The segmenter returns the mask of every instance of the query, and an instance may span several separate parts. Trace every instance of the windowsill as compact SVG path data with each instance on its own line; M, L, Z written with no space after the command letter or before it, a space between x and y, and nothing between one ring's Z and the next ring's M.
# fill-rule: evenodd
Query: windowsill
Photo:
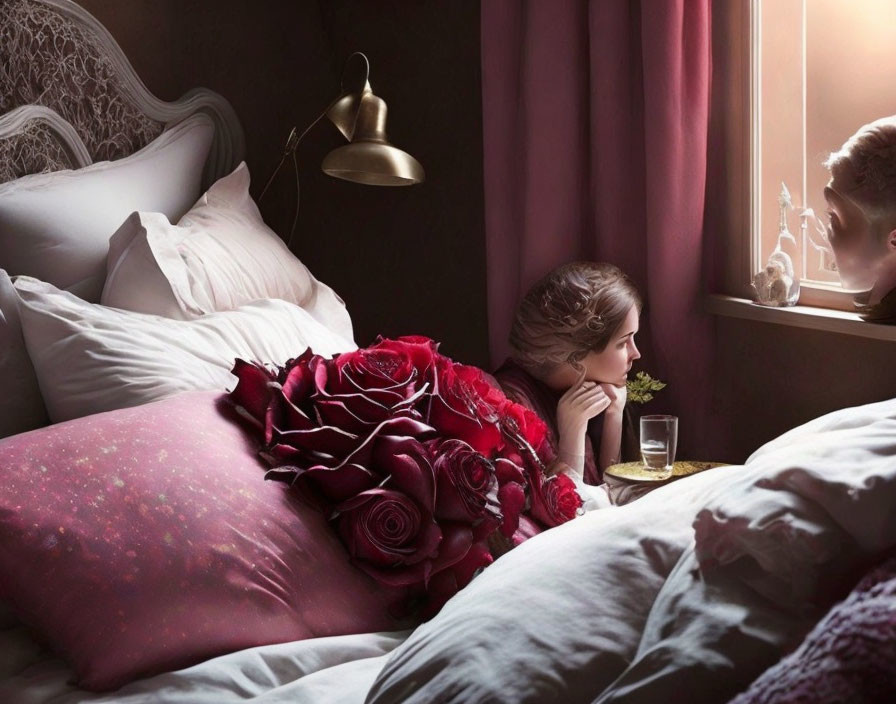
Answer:
M896 341L896 325L885 325L866 322L860 319L858 315L842 311L799 305L781 308L757 305L747 299L717 294L713 294L707 298L707 311L713 314L775 324L779 324L888 341Z

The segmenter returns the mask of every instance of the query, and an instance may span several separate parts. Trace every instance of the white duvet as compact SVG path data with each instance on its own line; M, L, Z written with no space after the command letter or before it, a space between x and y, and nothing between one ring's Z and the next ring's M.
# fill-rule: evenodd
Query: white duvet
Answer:
M55 659L34 663L35 655L20 637L18 657L3 666L9 676L0 683L0 701L69 703L82 701L175 702L382 702L724 702L741 690L799 640L830 604L833 586L855 577L856 566L896 544L896 400L836 412L793 430L761 448L742 466L720 467L660 488L627 506L594 511L530 540L497 561L445 606L438 616L411 633L346 636L257 648L217 658L186 670L139 681L111 695L96 697L64 685L68 671Z

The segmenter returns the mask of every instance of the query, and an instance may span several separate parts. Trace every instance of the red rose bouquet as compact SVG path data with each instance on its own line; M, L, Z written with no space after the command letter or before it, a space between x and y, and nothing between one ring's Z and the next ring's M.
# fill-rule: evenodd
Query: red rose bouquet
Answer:
M425 599L430 614L494 559L489 544L515 545L542 529L570 520L582 505L572 481L564 475L546 477L540 454L546 439L545 423L529 410L508 400L477 368L457 364L437 352L437 344L425 337L402 337L394 340L381 338L372 346L325 359L308 351L275 370L237 359L232 372L239 380L229 399L263 436L262 455L272 468L265 477L287 482L305 498L325 510L356 565L384 584L406 588Z

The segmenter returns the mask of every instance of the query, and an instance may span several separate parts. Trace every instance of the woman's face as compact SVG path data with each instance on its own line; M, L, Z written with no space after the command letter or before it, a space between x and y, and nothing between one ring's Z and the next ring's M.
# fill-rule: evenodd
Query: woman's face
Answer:
M633 362L641 356L636 346L634 338L639 329L639 315L636 307L632 305L623 321L614 333L606 347L600 352L591 352L581 361L585 368L585 380L607 383L617 386L623 386Z

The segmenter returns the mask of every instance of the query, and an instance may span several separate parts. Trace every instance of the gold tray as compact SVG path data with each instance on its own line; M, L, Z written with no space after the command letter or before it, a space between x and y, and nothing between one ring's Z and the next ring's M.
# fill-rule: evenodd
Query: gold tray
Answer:
M728 463L696 461L674 461L671 475L646 469L642 462L629 462L612 465L605 470L603 474L629 481L665 481L698 473L708 469L726 465Z

